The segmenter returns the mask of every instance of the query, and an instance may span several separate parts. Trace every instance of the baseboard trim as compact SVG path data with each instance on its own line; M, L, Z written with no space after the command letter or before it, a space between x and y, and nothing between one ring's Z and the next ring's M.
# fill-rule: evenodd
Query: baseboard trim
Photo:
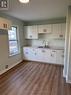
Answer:
M67 83L71 84L71 79L70 81L66 75L66 83Z
M9 68L4 70L0 72L0 76L1 75L14 67L23 61L24 60L20 60L20 61L14 64L10 67Z
M71 84L71 80L66 80L66 84L67 83Z
M64 66L63 64L59 64L46 62L39 61L31 60L24 59L25 62L34 62L41 63L46 64L44 63L52 65Z

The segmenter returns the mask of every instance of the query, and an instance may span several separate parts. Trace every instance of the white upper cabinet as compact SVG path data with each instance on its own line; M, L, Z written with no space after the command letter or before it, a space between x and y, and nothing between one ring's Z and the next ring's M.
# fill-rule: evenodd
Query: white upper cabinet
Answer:
M48 25L38 25L38 33L51 33L52 31L52 25L50 24Z
M11 21L4 18L0 17L0 29L9 30L11 27L11 23L12 25Z
M52 26L52 30L54 38L58 38L63 39L65 38L65 32L66 28L65 23L61 23L59 24L53 24Z
M25 26L25 31L24 29L25 33L25 38L28 39L38 39L38 37L37 26L35 25L31 26Z
M51 37L52 35L54 39L65 39L66 25L65 23L58 23L60 24L55 24L41 25L37 25L27 26L23 27L25 28L24 32L25 34L25 38L28 39L38 39L38 35L41 34L47 34L45 35L51 34Z

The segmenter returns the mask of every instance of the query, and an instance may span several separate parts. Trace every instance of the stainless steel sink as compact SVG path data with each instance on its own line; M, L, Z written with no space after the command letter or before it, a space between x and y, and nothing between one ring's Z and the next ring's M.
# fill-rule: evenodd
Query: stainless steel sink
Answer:
M51 48L48 46L38 46L38 48Z

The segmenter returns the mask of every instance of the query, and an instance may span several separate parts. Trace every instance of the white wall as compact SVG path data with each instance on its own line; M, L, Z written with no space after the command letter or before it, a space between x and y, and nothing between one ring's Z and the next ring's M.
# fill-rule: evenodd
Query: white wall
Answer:
M5 70L6 72L5 66L8 65L9 65L9 68L15 65L17 65L15 64L23 60L22 49L23 46L25 42L24 38L23 29L23 22L15 18L2 14L0 14L0 16L8 19L12 21L12 25L14 25L18 26L19 32L18 30L19 35L19 39L20 49L20 53L19 54L15 56L9 57L9 53L8 50L9 52L8 47L8 36L7 31L4 31L2 34L0 30L0 73L4 72ZM5 34L5 32L6 32L6 33Z

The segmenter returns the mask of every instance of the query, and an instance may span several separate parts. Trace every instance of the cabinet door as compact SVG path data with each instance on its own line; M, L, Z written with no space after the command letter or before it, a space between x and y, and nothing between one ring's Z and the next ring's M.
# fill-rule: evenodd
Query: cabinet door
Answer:
M23 59L29 60L30 58L30 49L25 47L23 49Z
M24 47L23 50L23 58L27 60L37 61L37 49L35 48L28 47Z
M36 53L36 61L42 62L43 58L42 60L43 56L42 58L42 53L41 49L37 48Z
M42 54L43 62L51 63L50 62L50 49L42 49Z
M25 33L26 31L26 38L31 39L32 39L33 36L32 31L32 26L27 26L26 29Z
M37 61L37 49L35 48L31 48L30 54L31 56L31 60L33 61Z
M65 37L65 30L66 30L65 26L66 28L65 23L61 23L59 24L53 24L52 27L53 34L54 38L60 39L64 39Z
M57 52L56 57L57 55L56 60L57 65L58 64L62 64L63 66L64 62L64 50L57 50Z
M38 33L51 33L51 25L39 25L38 28Z
M26 26L25 29L26 27L25 31L26 35L25 33L25 38L28 39L38 39L38 37L37 26Z
M61 29L61 24L53 24L52 29L54 38L59 38L60 37Z
M39 49L39 47L36 52L36 61L44 62L49 63L50 63L50 49L41 49L43 48Z
M50 63L52 63L56 64L56 50L51 50L51 51L50 55L51 53L50 59Z

